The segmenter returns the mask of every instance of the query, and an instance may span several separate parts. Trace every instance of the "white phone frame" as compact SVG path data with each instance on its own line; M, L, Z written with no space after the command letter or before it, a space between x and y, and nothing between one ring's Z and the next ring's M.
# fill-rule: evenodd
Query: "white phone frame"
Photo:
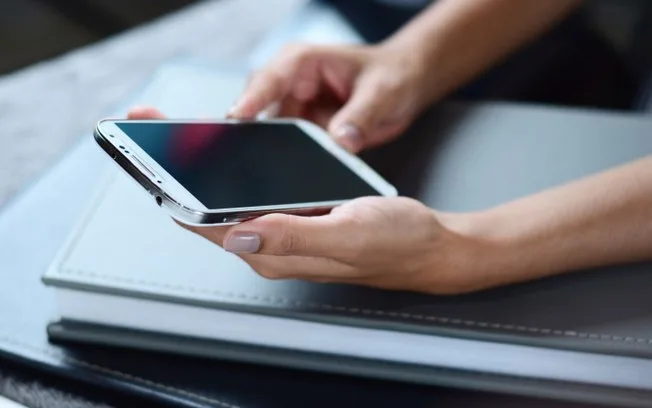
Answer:
M111 158L133 179L155 198L158 205L167 209L174 218L183 223L196 226L209 225L233 225L268 213L279 212L294 214L309 214L326 212L336 206L343 204L346 200L300 203L265 206L216 209L209 209L179 183L124 133L116 124L128 122L149 123L161 123L161 119L145 120L125 120L105 119L98 122L94 134L94 139ZM369 185L381 196L398 196L397 189L385 180L363 161L340 146L320 127L308 121L301 119L270 118L256 121L258 123L281 124L291 124L295 125ZM228 124L247 123L247 120L230 119L208 120L190 120L164 119L166 123L187 124Z

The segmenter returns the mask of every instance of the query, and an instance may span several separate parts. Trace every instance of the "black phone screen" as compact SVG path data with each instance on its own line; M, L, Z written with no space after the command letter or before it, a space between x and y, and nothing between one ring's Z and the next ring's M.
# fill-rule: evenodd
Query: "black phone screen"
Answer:
M379 192L347 167L304 132L301 128L293 124L275 124L251 122L234 124L149 122L116 122L121 130L208 209L267 206L354 199L362 196L379 195Z

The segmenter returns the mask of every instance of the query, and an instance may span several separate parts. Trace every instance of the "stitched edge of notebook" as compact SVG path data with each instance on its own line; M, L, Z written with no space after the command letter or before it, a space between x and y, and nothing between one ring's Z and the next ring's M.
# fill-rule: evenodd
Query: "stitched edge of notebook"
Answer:
M174 285L151 281L106 275L67 268L62 268L61 273L71 274L101 280L125 283L135 286L145 286L161 288L182 293L202 293L232 299L240 299L256 301L271 305L278 304L286 304L313 309L348 313L352 315L373 315L381 317L388 317L414 321L429 321L447 325L473 327L499 330L509 332L551 335L561 336L571 338L630 343L647 344L652 344L652 339L648 338L592 333L569 330L563 330L520 325L505 324L444 317L421 314L388 311L376 309L350 307L327 304L304 302L281 297L260 296L243 293L226 292L181 285Z
M280 297L272 297L197 288L181 285L175 285L151 281L101 274L69 268L62 266L67 262L72 251L85 232L92 218L96 216L99 209L99 204L110 190L110 186L115 180L116 172L109 172L94 198L90 200L87 212L81 219L64 247L59 259L52 264L51 273L60 275L69 274L116 282L121 282L129 284L163 288L174 291L192 293L202 293L232 299L243 299L256 301L268 304L292 304L299 307L321 310L341 312L356 316L365 315L371 315L401 319L405 321L428 321L451 326L466 327L499 330L504 332L555 335L569 338L595 340L610 342L629 343L652 345L652 338L646 338L593 333L520 325L478 321L429 315L387 311L383 310L304 302Z
M210 403L225 408L242 408L241 406L224 402L220 400L208 397L168 385L150 380L134 375L117 370L91 363L50 350L40 348L36 346L28 344L7 336L0 336L0 342L11 344L33 352L61 359L66 362L72 363L101 373L110 375L127 380L140 383L144 385L161 389L168 392L172 392L182 396L190 397L200 401Z

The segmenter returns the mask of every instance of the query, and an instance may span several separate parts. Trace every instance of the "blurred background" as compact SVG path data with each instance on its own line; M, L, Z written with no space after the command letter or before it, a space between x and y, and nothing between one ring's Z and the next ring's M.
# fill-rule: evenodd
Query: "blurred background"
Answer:
M81 46L87 45L174 12L190 5L208 1L202 0L0 0L0 75L8 73L45 59L51 58ZM651 2L644 0L587 0L587 9L592 26L619 54L632 70L639 73L641 69L647 69L652 58L649 47L652 36L652 28L650 16ZM411 16L417 13L430 0L316 0L337 8L370 41L379 40L393 31ZM273 0L260 0L260 8L267 9L266 3L279 3ZM247 16L242 16L241 24L247 24ZM239 0L221 0L232 3Z
M150 79L161 65L181 57L191 57L220 64L248 60L242 70L264 63L284 41L292 41L297 34L305 40L379 42L386 38L430 4L431 0L0 0L0 144L11 148L0 150L0 206L28 180L32 179L92 126L99 117L112 112ZM582 9L536 44L488 74L480 82L456 95L469 98L541 103L558 106L606 109L649 114L652 109L652 0L586 0ZM252 58L260 47L267 49L261 54Z
M0 0L0 76L127 31L190 6L206 0ZM593 61L597 72L601 69L617 71L611 79L621 81L620 88L628 87L626 96L620 95L621 100L611 103L615 108L649 109L647 85L652 67L652 54L649 49L652 42L652 2L645 0L587 0L582 17L594 38L584 39L588 58L598 58ZM429 0L314 0L337 10L367 42L380 41L393 32L430 2ZM277 0L260 0L255 8L274 13L270 5L282 2ZM245 27L258 24L258 21L249 21L244 13L236 23ZM254 3L235 0L220 0L225 3ZM551 72L550 67L541 72ZM164 43L155 46L166 47ZM569 70L572 64L564 66Z
M198 1L196 0L14 0L0 0L0 74L5 74L42 60L54 57L72 49L89 44L147 22Z

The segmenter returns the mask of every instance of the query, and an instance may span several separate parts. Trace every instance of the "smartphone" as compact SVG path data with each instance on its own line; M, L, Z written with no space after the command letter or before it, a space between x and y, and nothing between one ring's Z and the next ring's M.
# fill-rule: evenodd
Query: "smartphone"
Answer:
M93 137L101 148L132 178L151 194L158 205L167 209L174 218L189 225L232 225L270 213L284 213L306 215L327 213L335 207L353 199L365 196L397 196L397 190L363 161L339 146L324 130L311 122L300 119L272 119L262 120L101 120L97 124Z

